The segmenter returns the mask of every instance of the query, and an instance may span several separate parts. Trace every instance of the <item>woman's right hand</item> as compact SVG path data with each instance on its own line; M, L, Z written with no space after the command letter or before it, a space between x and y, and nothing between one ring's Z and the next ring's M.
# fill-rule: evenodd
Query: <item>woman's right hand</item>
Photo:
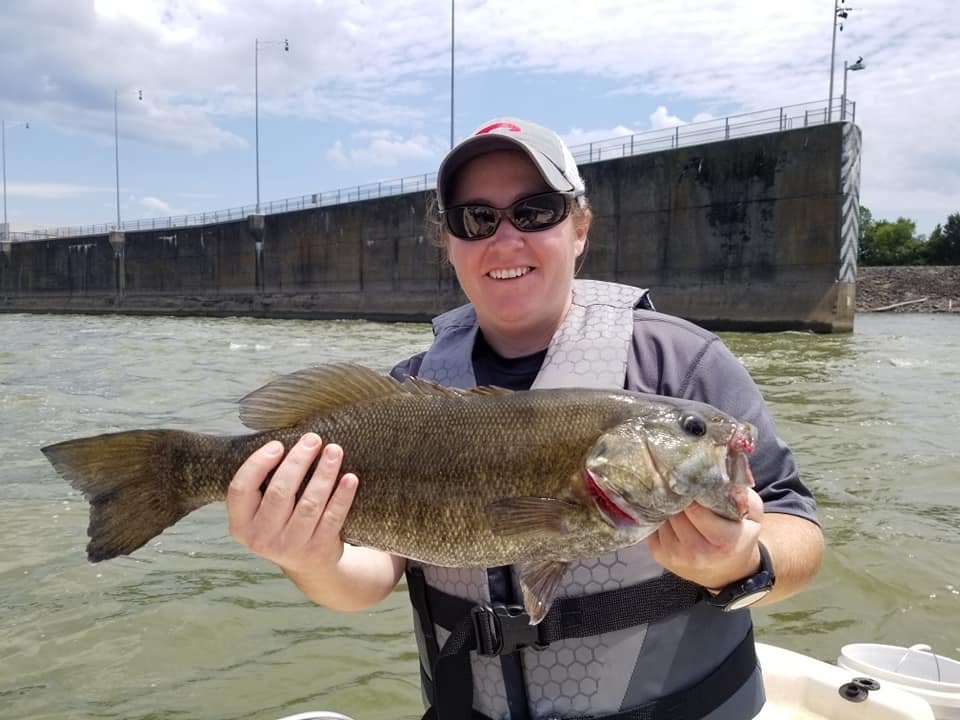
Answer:
M226 500L230 533L236 540L256 554L277 564L289 574L300 574L306 571L316 575L334 572L345 551L340 533L356 492L359 479L349 472L337 482L343 455L341 447L332 443L324 446L320 436L307 432L284 457L282 443L274 440L254 452L237 471L230 484ZM296 495L318 455L320 459L298 501ZM265 491L260 491L269 474L276 469Z

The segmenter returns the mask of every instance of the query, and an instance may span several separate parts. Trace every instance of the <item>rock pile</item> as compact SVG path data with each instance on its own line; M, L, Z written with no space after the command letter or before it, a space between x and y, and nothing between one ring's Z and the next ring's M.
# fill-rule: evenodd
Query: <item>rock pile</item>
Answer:
M856 293L856 312L868 312L900 303L910 303L891 308L890 312L936 313L941 312L960 312L960 266L893 266L889 267L861 267L858 271Z

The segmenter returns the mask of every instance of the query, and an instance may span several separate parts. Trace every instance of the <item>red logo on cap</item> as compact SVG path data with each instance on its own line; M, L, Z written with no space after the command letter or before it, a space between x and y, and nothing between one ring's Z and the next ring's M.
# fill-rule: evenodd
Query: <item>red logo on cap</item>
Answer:
M521 132L521 128L517 124L506 122L498 122L489 125L477 131L474 135L479 135L486 134L499 129L504 129L513 132Z

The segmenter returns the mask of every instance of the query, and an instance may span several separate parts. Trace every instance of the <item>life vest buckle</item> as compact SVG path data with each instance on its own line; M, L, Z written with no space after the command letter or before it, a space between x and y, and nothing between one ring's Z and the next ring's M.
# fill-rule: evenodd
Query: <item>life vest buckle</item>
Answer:
M508 655L524 647L542 649L547 646L540 641L539 626L530 624L530 618L522 605L493 604L473 607L471 613L473 622L477 654L484 656Z

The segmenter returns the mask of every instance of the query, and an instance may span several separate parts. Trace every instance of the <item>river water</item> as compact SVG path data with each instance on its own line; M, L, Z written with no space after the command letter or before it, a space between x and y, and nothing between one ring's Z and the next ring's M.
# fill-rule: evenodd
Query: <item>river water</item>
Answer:
M373 611L350 615L311 606L271 564L253 557L228 537L222 504L200 509L134 555L91 566L85 559L87 505L53 472L38 448L66 438L137 427L170 427L222 433L241 432L234 401L279 374L326 361L355 361L385 371L396 361L425 347L431 334L427 325L220 319L0 315L0 498L0 718L41 720L71 718L253 718L267 720L311 709L335 710L365 720L416 718L420 703L416 655L405 591L399 590ZM928 642L940 653L960 658L960 317L928 315L859 315L853 335L724 333L724 338L757 380L818 501L828 541L825 565L812 587L794 599L754 613L760 639L833 661L844 643L874 641L901 645Z

